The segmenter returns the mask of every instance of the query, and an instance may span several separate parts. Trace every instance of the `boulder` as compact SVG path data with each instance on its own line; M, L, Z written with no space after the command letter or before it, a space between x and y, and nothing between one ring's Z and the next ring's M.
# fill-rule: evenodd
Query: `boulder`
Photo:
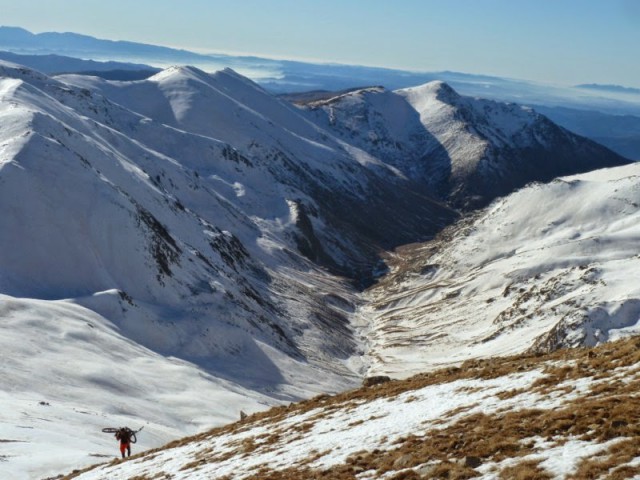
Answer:
M388 376L378 375L380 376L376 376L366 377L363 381L363 386L367 387L384 383L388 382L392 379Z

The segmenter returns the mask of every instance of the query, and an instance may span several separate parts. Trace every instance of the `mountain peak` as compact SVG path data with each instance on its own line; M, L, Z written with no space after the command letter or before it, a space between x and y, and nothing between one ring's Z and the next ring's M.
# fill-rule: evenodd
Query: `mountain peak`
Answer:
M229 67L226 67L215 73L219 73L224 74L229 76L233 76L240 79L245 79L247 78L237 72L233 69Z
M0 77L16 79L24 81L28 83L49 81L53 83L57 83L56 81L45 75L37 71L18 64L0 59Z
M224 69L214 72L211 76L215 79L226 85L239 84L246 86L265 92L263 88L252 80L229 67L224 68Z
M15 34L20 34L30 36L34 34L29 31L21 27L11 26L0 26L0 32L3 32Z
M149 78L150 81L161 83L176 82L191 80L204 83L210 86L222 87L235 90L244 87L249 87L263 91L261 87L254 82L230 68L225 68L212 73L208 73L196 67L187 65L175 65L167 68Z
M504 195L532 181L547 181L556 176L582 172L593 168L625 164L626 160L584 139L577 138L527 107L460 95L448 84L442 81L433 81L416 87L397 90L386 95L368 95L358 91L340 96L326 102L314 104L311 108L324 109L320 117L327 127L348 141L357 143L358 147L387 161L411 178L424 183L427 187L458 208L470 209L485 205L497 196Z
M185 78L187 77L202 80L210 75L204 71L192 66L175 65L167 68L150 77L149 80L159 82L166 81L170 79Z
M460 96L448 83L441 81L436 81L431 83L433 89L436 94L436 97L440 100L449 102L449 101L460 98Z
M444 103L449 103L447 104L455 103L461 96L447 83L443 81L437 80L415 87L404 89L401 91L410 92L415 97L425 97L434 98Z

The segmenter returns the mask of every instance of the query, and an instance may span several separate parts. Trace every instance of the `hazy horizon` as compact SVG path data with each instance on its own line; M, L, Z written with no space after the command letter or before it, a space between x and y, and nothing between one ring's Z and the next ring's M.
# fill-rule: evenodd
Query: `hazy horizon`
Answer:
M640 3L632 0L568 0L561 2L550 0L453 0L445 2L433 0L406 0L399 6L378 0L362 3L328 0L322 3L276 0L267 7L256 0L230 3L219 0L186 0L179 5L169 0L90 2L83 0L33 0L27 3L0 0L3 24L22 27L32 32L71 32L112 40L123 40L186 49L194 52L257 56L271 59L370 66L419 72L450 71L489 75L564 85L592 83L640 87L640 64L633 62L640 39Z

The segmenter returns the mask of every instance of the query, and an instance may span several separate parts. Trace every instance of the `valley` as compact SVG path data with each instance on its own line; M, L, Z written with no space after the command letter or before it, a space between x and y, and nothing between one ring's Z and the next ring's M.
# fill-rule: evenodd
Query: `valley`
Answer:
M10 62L0 62L0 297L3 396L0 423L8 445L1 464L16 478L37 478L86 465L111 454L115 443L101 428L123 424L145 426L138 452L238 419L241 410L250 414L311 397L355 389L367 375L388 375L396 379L498 355L539 354L563 347L591 346L637 333L639 293L633 280L637 267L638 165L592 141L569 132L528 107L467 97L440 81L393 92L379 87L352 90L335 97L294 106L229 68L210 74L193 67L170 67L142 81L112 81L85 75L49 76Z

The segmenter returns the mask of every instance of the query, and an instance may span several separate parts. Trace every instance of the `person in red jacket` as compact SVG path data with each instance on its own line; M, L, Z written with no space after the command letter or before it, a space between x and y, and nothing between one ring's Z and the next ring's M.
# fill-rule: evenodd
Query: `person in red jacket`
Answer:
M120 451L123 459L125 456L125 451L127 452L127 456L130 456L131 452L131 439L134 432L127 427L122 427L115 433L115 437L120 443Z

